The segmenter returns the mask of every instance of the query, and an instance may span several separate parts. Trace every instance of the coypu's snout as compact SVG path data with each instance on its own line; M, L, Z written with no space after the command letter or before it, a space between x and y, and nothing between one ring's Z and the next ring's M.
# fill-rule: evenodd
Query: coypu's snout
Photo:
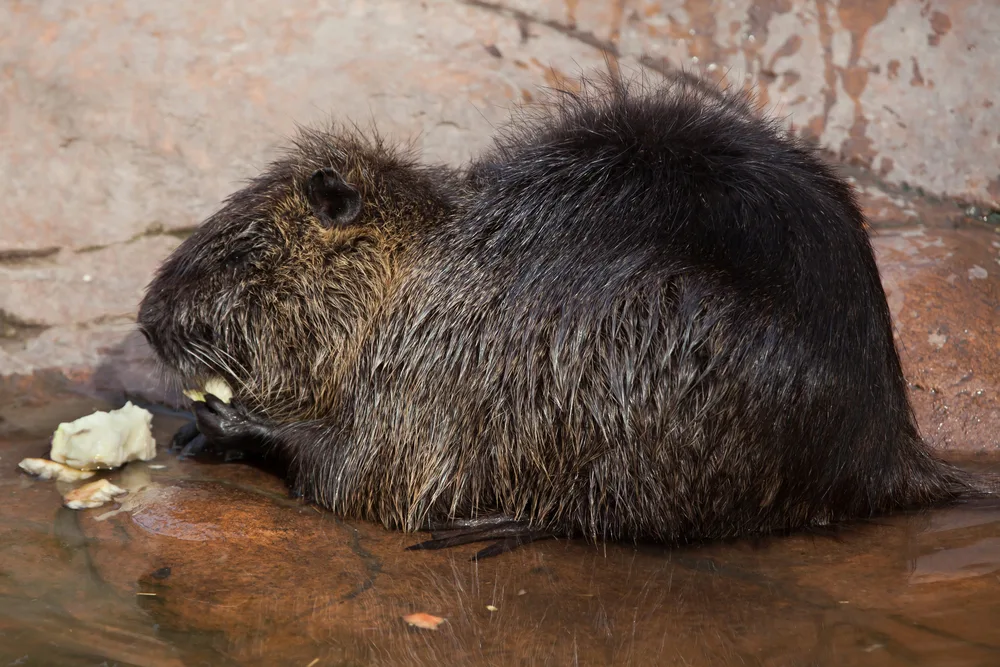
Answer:
M221 275L224 267L212 260L216 245L211 238L214 221L210 220L183 244L162 264L141 301L137 321L138 327L163 365L175 373L187 388L200 388L208 378L221 377L234 386L244 383L236 369L242 366L231 353L223 356L218 334L229 325L223 304L227 294L234 294L233 286L238 284L238 277ZM232 285L225 284L232 279Z

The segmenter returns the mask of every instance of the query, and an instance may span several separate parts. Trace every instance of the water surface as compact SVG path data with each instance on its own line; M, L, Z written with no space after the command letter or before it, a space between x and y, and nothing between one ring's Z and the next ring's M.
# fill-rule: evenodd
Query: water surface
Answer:
M79 513L60 507L60 483L36 481L16 470L21 457L48 455L48 437L59 422L111 407L86 397L60 396L16 403L0 409L0 629L0 665L302 665L679 665L1000 666L1000 502L981 502L852 525L832 536L807 535L676 550L552 541L477 563L468 560L476 545L444 552L405 552L415 539L361 523L347 523L288 498L279 480L241 464L211 465L179 460L162 450L153 462L130 465L108 478L132 491L121 504ZM436 631L408 627L401 616L421 611L447 619ZM154 421L156 440L164 445L181 420L159 413ZM962 465L1000 470L1000 462L970 461Z

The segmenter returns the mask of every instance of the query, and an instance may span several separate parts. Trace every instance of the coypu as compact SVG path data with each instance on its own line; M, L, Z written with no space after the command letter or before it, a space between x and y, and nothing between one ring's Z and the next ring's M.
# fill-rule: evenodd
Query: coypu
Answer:
M188 384L222 376L236 391L231 405L211 396L194 405L200 448L241 450L281 464L292 492L344 516L407 531L446 529L412 548L434 548L495 539L480 557L549 535L676 544L789 531L952 501L977 492L974 479L933 456L918 434L893 338L890 315L862 212L851 189L814 151L755 110L750 97L682 76L655 87L608 81L568 93L514 122L487 153L462 170L427 166L373 134L353 129L303 130L285 155L228 200L163 263L142 302L138 324L164 366Z

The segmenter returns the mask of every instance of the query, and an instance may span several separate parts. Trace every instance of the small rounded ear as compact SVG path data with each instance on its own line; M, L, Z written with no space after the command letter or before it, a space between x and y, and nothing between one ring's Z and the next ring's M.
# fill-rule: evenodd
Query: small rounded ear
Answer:
M338 172L330 168L323 168L313 173L306 184L306 196L313 212L323 226L329 228L348 225L353 222L359 214L361 209L361 195L343 179Z

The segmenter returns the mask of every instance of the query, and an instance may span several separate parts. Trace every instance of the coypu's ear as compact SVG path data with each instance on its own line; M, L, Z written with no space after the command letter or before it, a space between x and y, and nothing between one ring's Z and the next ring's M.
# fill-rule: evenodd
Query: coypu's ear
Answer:
M338 172L330 168L323 168L313 173L306 184L306 196L313 212L322 224L328 228L347 225L356 219L361 209L361 195L343 179Z

